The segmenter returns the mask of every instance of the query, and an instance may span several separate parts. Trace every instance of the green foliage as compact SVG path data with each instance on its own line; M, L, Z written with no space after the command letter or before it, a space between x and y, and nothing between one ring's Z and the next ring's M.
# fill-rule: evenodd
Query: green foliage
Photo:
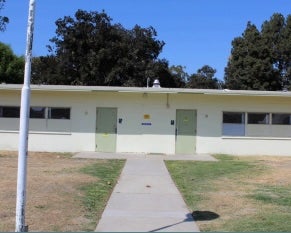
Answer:
M0 32L3 31L1 32L5 31L6 27L6 26L9 22L9 18L5 16L0 16ZM0 13L3 8L4 6L4 3L7 1L5 0L0 0Z
M160 82L165 87L170 87L177 86L168 69L168 62L165 60L159 60L158 57L165 43L156 39L157 33L153 27L143 28L137 25L130 30L125 29L119 24L112 24L112 20L104 11L100 13L96 12L89 12L78 10L75 14L74 18L67 16L56 21L56 36L51 39L52 45L48 46L51 55L47 57L42 57L35 59L33 67L33 73L32 78L34 83L77 85L132 86L146 86L147 78L161 77Z
M189 80L186 85L186 87L191 88L210 89L218 89L220 88L220 84L217 78L214 77L216 72L217 71L213 68L207 65L206 65L199 69L198 70L196 74L192 74L189 78Z
M31 83L36 84L52 84L50 85L66 84L66 80L65 76L61 75L61 72L59 64L59 59L55 56L49 55L51 56L44 56L36 57L32 59L32 68Z
M0 42L0 83L4 82L7 83L21 83L23 82L24 72L24 58L22 57L17 57L9 46L5 44Z
M232 89L261 90L269 90L271 91L282 90L283 87L288 88L291 71L291 55L290 51L291 41L291 14L285 19L283 15L279 14L274 14L270 19L270 20L263 23L261 31L258 30L255 25L249 22L242 36L235 38L232 42L232 46L231 55L225 70L225 83L227 88Z
M89 12L78 10L75 14L74 18L67 16L56 21L56 36L50 40L52 43L48 48L51 55L33 59L32 71L32 83L39 84L87 85L118 86L132 86L145 87L147 84L147 79L150 78L152 83L158 77L162 87L185 87L186 82L189 88L217 88L217 79L213 77L216 70L208 66L205 66L198 70L198 74L193 76L190 83L188 74L184 71L182 66L174 66L170 67L167 60L157 58L162 50L165 42L157 40L157 32L153 27L143 28L137 25L130 30L126 29L121 24L113 24L111 19L104 11L100 13L96 12ZM193 83L197 80L197 85Z
M169 71L174 79L177 83L177 87L185 87L185 85L189 80L189 74L184 70L186 67L179 65L171 65L173 66L169 67Z
M169 70L176 83L176 87L182 88L213 89L219 89L223 87L223 82L219 81L215 76L216 70L210 66L206 65L197 70L197 73L194 73L190 75L185 71L185 67L179 65L177 66L170 66Z
M272 59L272 63L275 71L281 77L282 81L282 85L288 87L291 76L291 50L290 52L291 46L291 15L288 15L286 20L283 15L277 13L273 15L269 21L265 21L262 27L262 35L264 42L270 50L270 54Z
M155 71L156 69L156 74L151 76L152 77L158 77L161 85L163 87L176 88L180 88L185 86L185 84L182 78L178 76L174 75L168 67L168 61L167 61L164 59L157 61L154 66ZM153 82L153 79L152 80Z

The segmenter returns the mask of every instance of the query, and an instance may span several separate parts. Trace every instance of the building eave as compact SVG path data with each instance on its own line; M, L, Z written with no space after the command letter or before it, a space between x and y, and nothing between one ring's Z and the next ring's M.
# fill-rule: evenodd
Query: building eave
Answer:
M31 85L31 92L107 92L130 93L142 93L165 94L197 94L214 95L218 96L222 95L229 96L262 96L291 97L291 92L277 91L265 91L243 90L232 90L224 89L220 90L216 89L196 89L174 88L157 88L135 87L125 87L103 86L80 86L58 85ZM0 84L0 91L21 91L22 85L18 84Z

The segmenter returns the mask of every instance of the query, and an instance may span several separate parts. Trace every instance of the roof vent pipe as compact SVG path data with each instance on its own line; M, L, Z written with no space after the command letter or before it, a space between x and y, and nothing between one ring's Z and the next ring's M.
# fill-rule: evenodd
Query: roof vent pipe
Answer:
M150 78L148 76L147 81L147 89L149 86Z
M161 88L160 83L158 79L155 79L153 83L153 86L151 87L156 88L160 88L160 86Z

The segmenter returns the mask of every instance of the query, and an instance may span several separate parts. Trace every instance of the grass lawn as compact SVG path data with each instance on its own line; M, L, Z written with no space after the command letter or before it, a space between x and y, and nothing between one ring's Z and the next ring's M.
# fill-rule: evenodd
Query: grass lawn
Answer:
M199 226L201 231L234 231L247 232L245 231L262 232L282 232L291 231L291 157L269 157L265 156L255 157L235 157L224 155L217 155L218 162L211 162L167 161L166 164L172 176L184 198Z
M106 160L102 162L99 161L81 168L80 171L83 173L97 178L98 179L94 182L89 183L80 187L80 190L84 192L85 195L82 198L82 203L86 210L86 216L93 221L91 221L93 225L87 229L84 230L88 231L95 230L97 221L100 219L105 206L108 200L120 174L126 160Z
M72 159L70 154L44 153L30 153L28 157L27 199L26 206L26 223L29 227L29 231L57 231L61 232L70 231L94 231L110 195L124 165L125 160L101 160L79 159ZM0 232L15 231L15 225L16 191L17 167L17 154L14 152L0 152Z

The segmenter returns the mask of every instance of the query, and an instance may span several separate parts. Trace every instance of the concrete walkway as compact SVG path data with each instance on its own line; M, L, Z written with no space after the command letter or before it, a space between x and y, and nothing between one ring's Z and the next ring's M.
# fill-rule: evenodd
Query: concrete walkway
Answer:
M163 160L182 160L215 161L217 160L208 154L186 155L141 154L102 153L90 152L80 152L73 157L78 158L103 159L127 159L125 166L109 200L101 218L96 228L97 232L198 232L199 229L192 217L191 212L187 207L180 193L172 180Z
M191 214L178 190L172 180L162 159L150 159L145 158L141 159L128 159L123 170L117 185L115 187L96 229L99 232L156 232L160 231L169 232L197 232L199 229L193 220Z

